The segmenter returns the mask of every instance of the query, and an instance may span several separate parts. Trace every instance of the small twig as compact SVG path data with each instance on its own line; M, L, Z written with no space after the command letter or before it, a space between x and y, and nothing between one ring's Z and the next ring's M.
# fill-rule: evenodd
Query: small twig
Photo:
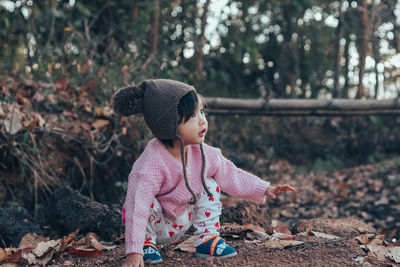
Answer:
M14 103L11 115L8 134L10 137L11 133L10 135L11 132L13 121L15 110L16 106L15 108L15 103ZM11 138L7 138L8 140L8 146L10 149L11 145Z
M74 163L79 167L81 174L83 178L83 182L79 190L79 192L82 192L83 188L86 186L87 180L85 173L79 161L76 157L72 158L74 159Z
M34 146L35 147L36 147L37 156L40 168L43 169L43 165L41 160L39 146L38 146L34 137L32 133L33 132L28 131L29 134L31 138L32 142Z
M90 189L89 187L90 191L90 195L91 199L94 199L93 188L93 175L94 177L93 172L94 172L93 167L93 156L89 154L90 158L90 178L89 183Z
M33 171L34 177L34 219L37 219L37 213L38 197L38 184L37 173L34 169Z
M19 158L19 161L29 168L33 170L35 168L45 176L46 176L52 181L59 185L58 181L48 174L43 170L41 168L36 161L27 156L26 157L26 153L24 153L19 149L16 148L16 157ZM38 176L39 179L41 184L51 193L52 192L45 182ZM20 148L22 147L20 146L19 146Z
M114 135L107 141L106 141L103 149L100 149L96 148L98 152L99 151L101 153L105 153L109 148L112 142L113 141L117 139L117 135L116 134L112 134ZM101 147L99 146L103 144L101 144L100 143L98 147Z
M8 247L6 243L5 242L1 236L0 238L1 240L4 248L7 248Z
M21 157L20 160L21 163L27 167L32 170L35 168L40 170L37 166L36 167L34 162L30 162L31 160L27 157ZM50 194L52 192L45 182L41 179L40 180L40 175L39 177L40 183L47 189Z
M54 174L52 175L48 174L42 167L43 165L39 163L35 160L30 158L31 157L25 156L25 158L26 158L32 163L34 167L36 167L39 171L41 173L45 176L47 176L47 178L54 183L59 186L61 185L60 181L56 178ZM26 147L34 152L33 151L31 147L26 144L21 144L23 145L17 145L22 149L18 152L21 154L23 153L20 151L25 151L21 148L24 147ZM26 154L28 154L27 152Z
M96 15L90 22L88 26L89 30L90 30L90 29L95 22L96 22L99 17L105 10L108 6L110 2L110 0L107 0L107 2L105 4L99 11Z

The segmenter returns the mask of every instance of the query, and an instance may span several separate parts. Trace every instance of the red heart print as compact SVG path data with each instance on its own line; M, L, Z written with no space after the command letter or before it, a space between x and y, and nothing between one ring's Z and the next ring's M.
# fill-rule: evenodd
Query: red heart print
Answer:
M207 233L210 231L206 228L204 232Z
M180 230L183 228L183 225L180 225L178 226Z
M178 227L177 224L173 224L173 226L172 224L173 228L177 228Z
M171 237L176 233L173 232L169 232L170 237Z
M189 221L191 220L191 212L188 213Z
M150 215L149 220L149 222L152 222L155 218L155 216L154 215Z
M146 234L146 241L148 241L152 240L151 236L148 234Z
M200 238L203 239L204 237L204 235L201 235Z
M214 198L213 197L209 197L209 201L214 201Z
M218 222L214 225L218 228L219 228L219 224Z
M216 188L216 192L220 192L220 190L218 186Z
M211 213L209 212L205 212L206 217L208 218L209 217Z
M151 206L152 210L154 207L154 203L152 203Z
M161 221L161 217L160 219L156 221L156 224L159 224Z

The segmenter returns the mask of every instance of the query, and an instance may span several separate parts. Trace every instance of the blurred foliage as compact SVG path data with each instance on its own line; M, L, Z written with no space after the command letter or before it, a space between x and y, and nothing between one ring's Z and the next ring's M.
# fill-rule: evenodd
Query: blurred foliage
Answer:
M284 1L280 0L266 1L249 0L245 1L228 0L220 3L223 7L219 14L214 10L218 1L212 1L207 11L202 10L206 1L182 1L106 0L83 1L47 0L42 1L22 0L16 1L0 0L0 73L22 73L29 78L38 81L54 82L62 76L76 90L91 80L95 80L100 88L96 95L97 101L101 102L108 98L117 88L149 78L155 77L176 79L195 85L201 93L210 96L253 97L283 98L288 97L325 97L332 92L334 74L336 27L338 20L339 1L311 0ZM380 45L380 58L374 58L371 50L368 54L376 63L385 63L384 73L380 73L385 88L395 84L398 75L396 66L387 63L399 50L399 19L395 0L368 3L369 13L375 8L376 31L371 33L371 38L377 38ZM344 97L350 92L356 90L358 67L351 59L356 62L360 43L360 5L355 1L343 1L342 8L344 15L341 51L342 57L341 83ZM202 19L207 23L217 23L214 32L202 33ZM157 35L155 51L151 43L154 36L153 27ZM154 24L154 14L159 10L159 24ZM342 53L347 44L350 48L350 55ZM366 69L366 75L373 73L375 68ZM202 16L205 11L209 19ZM207 38L201 40L205 33Z
M205 96L284 98L328 98L333 91L339 1L289 0L256 1L212 0L208 10L203 9L208 0L175 0L171 1L119 0L68 1L62 0L0 0L0 200L10 204L23 202L36 211L54 186L69 185L103 202L113 201L126 190L126 178L132 163L144 148L151 136L142 119L135 116L125 120L111 113L110 97L118 88L150 78L171 78L192 84ZM227 117L210 116L210 130L207 141L225 150L236 164L248 170L255 166L243 158L242 153L270 160L281 158L321 170L348 166L355 163L376 161L392 153L397 153L400 146L399 121L396 117L333 118ZM386 89L395 86L399 75L397 66L392 62L400 48L399 2L394 0L368 3L369 15L374 7L376 31L371 31L371 39L379 44L379 58L372 50L367 53L374 65L380 64L382 68L378 68L381 86ZM343 1L343 29L340 50L340 78L343 97L354 97L358 82L358 56L361 43L360 7L357 1ZM4 127L6 117L20 111L21 126L14 135ZM375 75L375 67L366 68L366 75L369 79ZM258 166L259 175L268 175L268 166ZM98 126L98 120L108 121L107 125ZM217 26L203 33L204 26ZM221 12L216 11L217 3L223 6ZM372 93L366 97L377 97Z

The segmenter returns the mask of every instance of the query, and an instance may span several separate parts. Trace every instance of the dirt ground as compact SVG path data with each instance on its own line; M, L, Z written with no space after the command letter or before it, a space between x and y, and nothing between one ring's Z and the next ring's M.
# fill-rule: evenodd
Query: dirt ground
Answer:
M160 251L163 257L163 263L157 266L254 266L400 266L390 259L385 258L381 259L367 250L366 251L354 237L359 236L354 229L362 227L371 230L368 225L354 218L329 220L320 219L299 221L294 227L293 232L301 231L305 228L312 228L338 234L339 238L332 240L319 238L315 236L299 235L297 240L305 242L299 245L282 248L267 248L265 242L239 239L233 239L228 236L223 234L228 243L237 250L238 256L227 259L200 259L195 257L194 253L175 249L179 242L170 245L160 246ZM66 252L52 262L49 266L55 267L62 266L121 266L125 259L125 247L123 243L118 245L116 249L95 257L76 257ZM180 241L187 239L191 235L187 234Z
M264 204L246 202L222 194L223 210L220 223L234 223L242 226L251 224L264 233L272 234L278 227L286 227L290 234L305 243L273 248L264 240L244 238L243 233L234 235L222 232L222 237L238 251L238 256L228 259L198 259L192 252L175 250L177 243L160 247L164 262L158 266L329 266L400 266L399 224L400 220L400 185L399 180L400 164L392 159L373 165L367 165L330 172L301 172L283 160L269 166L269 179L273 184L286 183L293 185L297 191L281 195L275 200L271 200ZM66 250L53 256L46 266L121 266L125 258L125 247L123 242L115 243L116 248L104 251L99 255L89 257L75 256ZM115 221L120 221L120 216L115 207L111 209L99 203L91 203L88 198L76 195L71 191L74 201L67 201L71 205L65 206L69 212L80 212L84 206L86 212L92 211L94 215L103 214L102 216L86 216L78 221L88 224L91 219L112 225L106 234L97 233L100 238L113 237L121 230ZM372 244L387 249L391 247L397 249L391 255L384 255L374 252L368 246ZM339 238L333 239L317 237L312 231L336 236ZM20 220L27 222L26 218L16 217L14 225ZM70 229L75 229L73 225L77 220L71 220ZM62 217L62 212L49 218ZM58 220L59 225L69 220ZM96 227L86 230L97 232ZM59 232L58 237L66 235ZM68 199L66 193L62 199ZM183 237L190 237L190 232ZM76 240L82 237L77 235ZM59 205L56 201L55 208ZM41 225L41 231L45 228Z
M286 249L267 249L253 243L247 243L240 241L228 241L228 243L238 251L238 256L227 259L197 259L193 253L185 252L176 252L171 250L171 246L166 246L161 249L164 262L158 266L260 266L364 266L354 261L359 257L366 258L366 253L361 249L347 240L340 241L327 243L310 243L304 246ZM94 258L73 257L67 254L58 259L55 263L48 265L53 267L60 266L120 266L124 259L124 246L120 245L116 250ZM382 264L379 266L385 266L385 262L371 261L372 266L378 266L375 264ZM386 262L390 266L397 266Z
M270 234L280 226L290 231L303 244L277 248L270 248L265 241L256 240L250 240L242 234L233 235L221 230L222 237L237 250L238 256L227 259L198 259L193 252L184 251L175 248L182 242L192 236L190 231L174 244L159 246L163 259L163 263L157 266L262 266L387 266L400 266L394 260L374 254L363 246L357 239L363 234L369 234L375 238L378 234L372 226L355 217L334 219L330 218L324 218L292 220L289 224L270 218L271 208L266 204L259 204L244 202L226 195L221 198L225 208L221 217L221 224L233 223L240 225L251 225ZM53 267L66 266L121 266L125 259L125 245L121 242L114 250L105 252L101 255L94 257L77 257L67 253L63 254L48 265ZM312 231L335 235L338 239L328 239L303 234ZM400 246L399 242L393 245Z

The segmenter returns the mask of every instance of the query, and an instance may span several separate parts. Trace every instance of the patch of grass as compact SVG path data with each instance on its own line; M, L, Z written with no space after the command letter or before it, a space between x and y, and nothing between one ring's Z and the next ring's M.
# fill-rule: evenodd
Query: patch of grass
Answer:
M325 159L319 158L315 160L312 166L311 170L316 171L314 172L334 171L338 169L344 168L346 166L345 162L341 159L337 157L333 156L329 156Z
M379 152L377 152L370 154L368 157L367 162L370 164L372 164L380 162L385 158L385 155L383 153Z

